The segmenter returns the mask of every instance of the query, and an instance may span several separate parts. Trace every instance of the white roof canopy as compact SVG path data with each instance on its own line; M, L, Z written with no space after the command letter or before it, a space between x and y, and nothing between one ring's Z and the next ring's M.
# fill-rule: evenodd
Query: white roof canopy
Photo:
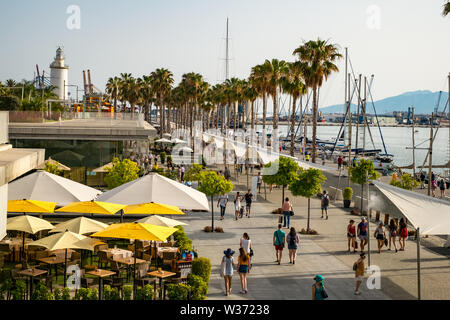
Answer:
M420 233L423 235L450 235L450 203L418 193L396 187L377 181L373 181L371 182L395 205L415 228L420 228Z
M98 197L98 201L117 203L129 205L135 204L152 202L178 206L179 208L189 210L209 210L209 206L207 198L205 194L197 190L178 182L155 173L150 173L138 179L129 182L104 193Z
M44 201L57 202L59 205L64 206L77 201L89 201L94 199L101 191L62 177L43 171L38 171L8 184L8 200L23 200L21 199Z

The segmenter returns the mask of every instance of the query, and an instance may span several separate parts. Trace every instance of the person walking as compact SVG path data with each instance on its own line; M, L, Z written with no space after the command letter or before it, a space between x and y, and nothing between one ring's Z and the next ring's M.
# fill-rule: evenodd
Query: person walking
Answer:
M328 195L327 194L326 190L323 190L323 193L321 199L321 212L322 214L321 218L323 218L324 210L326 214L326 220L328 220L328 212L329 200L330 200Z
M234 203L235 209L235 220L238 220L238 216L240 215L241 207L241 199L240 192L237 192L236 196L235 197Z
M442 199L445 195L446 184L443 178L442 180L441 178L439 186L440 190L440 198Z
M300 240L296 231L294 227L291 227L290 231L287 235L286 237L286 241L288 246L290 263L295 264L296 257L297 253L298 245L300 241Z
M290 226L290 219L291 215L292 207L291 203L289 202L289 198L286 197L284 202L282 206L283 216L283 227L289 228Z
M239 249L239 253L237 269L240 277L241 285L241 289L240 294L244 294L248 293L247 286L247 275L249 270L250 258L246 251L242 247Z
M420 175L420 179L421 183L420 188L423 189L425 188L425 173L422 171Z
M340 156L339 155L337 162L338 166L338 170L341 170L343 162L343 158Z
M391 248L391 244L393 243L395 250L396 254L398 252L395 240L396 240L398 227L394 219L391 219L389 225L388 224L389 238L389 247L388 249L390 252Z
M355 262L353 266L353 270L355 271L355 275L356 285L354 295L359 295L360 294L359 289L360 286L363 280L363 279L365 272L365 253L361 253L359 259Z
M230 295L232 288L231 289L234 264L233 254L235 253L232 249L228 248L228 249L224 251L224 256L222 259L221 270L221 274L223 275L225 283L225 295L228 296Z
M248 234L246 233L245 232L240 240L240 247L244 249L245 251L249 256L250 258L249 271L249 273L252 266L251 260L253 255L253 250L252 243Z
M282 229L282 225L280 224L279 223L278 228L274 233L273 238L273 244L275 248L276 252L276 263L277 261L279 266L280 265L282 256L282 252L284 248L285 244L285 233Z
M365 217L363 217L362 216L361 221L358 225L357 231L357 235L360 240L361 252L362 253L364 252L364 248L365 246L368 242L368 232L367 230L368 226L368 222L367 222Z
M228 167L225 167L224 176L226 180L230 180L231 175L230 171Z
M404 218L401 218L399 224L399 228L398 232L399 236L400 251L405 251L405 241L408 236L407 224L405 223Z
M347 227L347 233L348 245L348 249L349 253L351 251L350 247L350 243L353 249L353 253L355 253L357 248L356 235L356 231L355 224L354 226L355 221L351 219Z
M224 216L225 214L226 208L228 201L228 195L226 194L222 194L224 195L220 195L218 199L217 207L220 207L220 220L224 220Z
M184 182L184 178L185 168L183 164L182 163L180 170L181 176L180 178L181 182Z
M321 157L322 161L322 165L324 166L326 161L326 154L324 150Z
M437 184L435 179L432 179L431 184L432 197L433 197L437 196L435 195L435 191L437 188Z
M257 179L257 183L258 193L262 193L261 192L262 179L261 172L258 172Z
M386 236L385 238L385 232L384 223L382 222L380 222L374 233L374 237L376 237L378 244L378 252L381 253L381 249L385 243Z
M254 198L254 196L251 192L251 189L248 189L248 191L244 196L244 197L246 204L246 215L249 219L250 217L251 209L251 205Z
M324 278L323 276L319 274L314 277L315 282L312 287L312 300L323 300L328 296L326 296L324 287L323 282Z

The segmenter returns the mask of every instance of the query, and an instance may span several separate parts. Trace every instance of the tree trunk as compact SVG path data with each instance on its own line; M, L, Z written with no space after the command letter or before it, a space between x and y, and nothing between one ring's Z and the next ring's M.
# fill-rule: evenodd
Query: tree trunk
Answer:
M316 146L317 126L317 88L313 88L313 117L312 122L313 120L312 127L313 131L312 135L312 162L315 163L316 157Z
M295 126L295 120L296 108L296 104L297 96L293 94L292 114L291 117L291 138L290 155L293 156L294 156L294 144Z
M263 99L263 132L265 131L266 127L266 117L267 109L266 100L266 96L264 92L262 97Z
M255 125L255 120L254 105L254 101L255 100L251 101L251 128L253 132Z
M308 198L308 211L307 226L307 232L309 232L310 228L310 198Z
M274 133L277 129L278 131L278 108L277 93L276 88L272 95L273 103L273 126L272 137L274 137ZM272 146L276 144L272 142Z
M211 219L212 225L212 232L214 232L214 209L213 196L211 196L211 214L212 214L211 218L212 220Z
M282 202L282 206L285 198L285 185L283 185L282 188L282 201L281 204Z

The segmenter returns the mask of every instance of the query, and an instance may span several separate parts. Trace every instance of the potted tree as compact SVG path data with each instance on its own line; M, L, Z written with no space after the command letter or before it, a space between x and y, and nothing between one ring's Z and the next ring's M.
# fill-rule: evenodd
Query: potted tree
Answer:
M343 196L344 208L350 208L351 203L353 194L353 191L351 187L347 187L344 189Z

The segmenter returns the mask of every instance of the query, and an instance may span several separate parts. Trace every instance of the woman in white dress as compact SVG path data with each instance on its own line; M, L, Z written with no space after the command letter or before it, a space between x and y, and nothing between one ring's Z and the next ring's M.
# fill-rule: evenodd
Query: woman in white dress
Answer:
M240 247L244 249L246 253L250 256L249 270L249 272L252 266L251 261L253 254L252 242L251 241L248 234L246 233L245 232L240 240Z
M241 204L241 199L240 192L237 192L234 202L235 208L235 220L238 220L238 215L240 214Z

